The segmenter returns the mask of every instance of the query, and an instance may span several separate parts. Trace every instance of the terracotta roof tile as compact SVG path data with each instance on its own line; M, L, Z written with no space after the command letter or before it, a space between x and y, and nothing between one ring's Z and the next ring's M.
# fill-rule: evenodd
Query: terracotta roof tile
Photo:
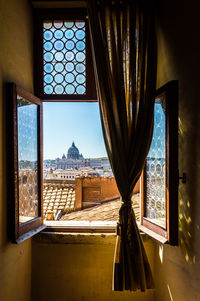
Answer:
M48 220L59 218L63 221L64 220L97 221L117 221L121 204L120 199L115 200L96 205L92 207L77 211L74 211L75 197L75 186L71 184L53 184L44 184L44 195L43 193L44 201L44 218ZM133 200L133 208L138 222L140 218L140 205L139 207L140 200L140 196L138 192L137 194L133 195L132 202ZM60 218L62 212L63 216Z
M72 211L74 210L74 206L75 198L71 198L69 193L73 194L75 197L75 187L70 184L64 184L66 185L58 184L44 184L44 192L43 196L44 200L44 205L43 210L44 208L44 218L47 219L56 219L57 215L59 218L59 214L60 210L63 212L67 212Z
M77 211L69 213L66 213L66 214L62 216L60 220L62 221L66 220L67 221L71 220L84 221L118 221L119 211L121 204L121 203L120 199L116 199L118 200L111 201L97 205L92 207ZM138 222L140 219L140 205L139 207L140 201L140 194L139 193L135 194L134 194L132 199L133 203L133 208L135 213L136 219Z

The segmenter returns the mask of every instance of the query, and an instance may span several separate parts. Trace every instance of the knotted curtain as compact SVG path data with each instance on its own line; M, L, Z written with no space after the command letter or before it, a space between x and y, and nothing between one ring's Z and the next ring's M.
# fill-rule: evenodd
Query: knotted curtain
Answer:
M122 200L122 205L119 212L118 234L116 243L113 280L113 290L130 290L134 291L138 289L142 291L155 287L151 271L132 207L132 193L135 185L140 177L150 145L152 137L155 86L156 82L156 41L154 23L154 3L149 0L126 0L122 1L116 0L87 0L87 6L94 68L100 111L104 139L109 159Z

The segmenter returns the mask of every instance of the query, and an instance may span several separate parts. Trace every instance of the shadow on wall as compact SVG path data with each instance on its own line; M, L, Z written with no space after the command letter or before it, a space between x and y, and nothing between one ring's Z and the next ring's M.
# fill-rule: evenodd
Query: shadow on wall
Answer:
M197 134L198 128L193 117L194 123L190 121L185 118L182 122L179 118L179 143L183 146L182 151L179 152L180 161L182 166L182 170L187 169L187 174L186 185L180 182L179 189L179 244L184 256L186 262L191 264L195 264L197 259L197 250L196 245L200 232L200 217L197 216L198 208L198 204L197 204L199 188L197 170L198 172L198 166L197 149L200 149L199 139L197 139L198 133ZM198 116L196 116L195 120L198 120ZM191 124L187 124L187 120L189 123ZM185 149L188 152L184 152Z
M193 5L188 5L188 1L177 1L167 0L160 3L160 8L158 19L158 78L157 83L158 87L173 79L179 80L179 170L180 176L184 171L187 177L186 184L179 182L179 246L186 262L193 264L197 263L197 258L200 248L199 238L200 222L200 207L199 203L200 193L200 157L198 153L200 150L200 120L199 116L200 106L198 90L199 82L199 71L197 67L200 59L199 53L200 49L197 43L197 39L199 28L199 20L197 17L197 12Z

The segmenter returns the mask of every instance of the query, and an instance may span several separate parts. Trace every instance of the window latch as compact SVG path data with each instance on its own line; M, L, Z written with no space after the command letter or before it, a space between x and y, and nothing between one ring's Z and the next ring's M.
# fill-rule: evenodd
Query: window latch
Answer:
M183 171L182 176L179 176L179 181L182 180L182 183L185 184L186 182L186 173L184 172Z

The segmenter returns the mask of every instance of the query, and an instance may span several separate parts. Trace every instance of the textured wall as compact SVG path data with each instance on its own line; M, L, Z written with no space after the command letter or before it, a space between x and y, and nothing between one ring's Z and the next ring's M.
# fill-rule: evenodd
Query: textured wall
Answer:
M75 204L75 209L90 207L91 203L108 201L109 199L120 197L120 195L114 178L89 177L83 178L85 177L81 178L77 178L75 182L76 197Z
M120 196L116 183L115 179L113 178L108 178L96 177L92 178L88 177L82 178L77 178L75 182L76 196L75 207L76 209L84 207L84 208L89 207L91 206L90 202L94 203L95 202L104 202L115 198L119 198ZM140 181L138 181L133 191L134 194L139 193L140 189Z
M158 75L157 86L159 87L167 82L171 80L179 80L179 173L186 172L187 176L187 184L180 183L179 190L179 247L162 246L156 245L155 254L155 273L157 288L156 301L182 301L186 300L193 301L200 300L200 257L200 189L200 111L199 78L200 55L199 31L200 25L198 3L197 1L164 0L160 8L158 27Z
M31 240L27 241L19 245L10 244L8 240L7 227L6 172L6 138L9 139L6 135L5 120L5 104L6 100L5 93L5 83L9 81L13 81L32 92L33 88L33 80L32 27L32 22L30 8L27 0L0 0L0 88L0 300L5 301L30 301L31 267Z
M115 292L112 291L112 272L115 242L115 237L112 236L100 237L89 235L72 236L53 238L49 238L43 234L34 237L32 247L33 251L32 288L32 301L40 300L57 301L119 301L153 301L153 297L154 291L149 291L145 293ZM152 269L153 265L154 244L149 239L145 244ZM54 243L56 239L57 243Z

